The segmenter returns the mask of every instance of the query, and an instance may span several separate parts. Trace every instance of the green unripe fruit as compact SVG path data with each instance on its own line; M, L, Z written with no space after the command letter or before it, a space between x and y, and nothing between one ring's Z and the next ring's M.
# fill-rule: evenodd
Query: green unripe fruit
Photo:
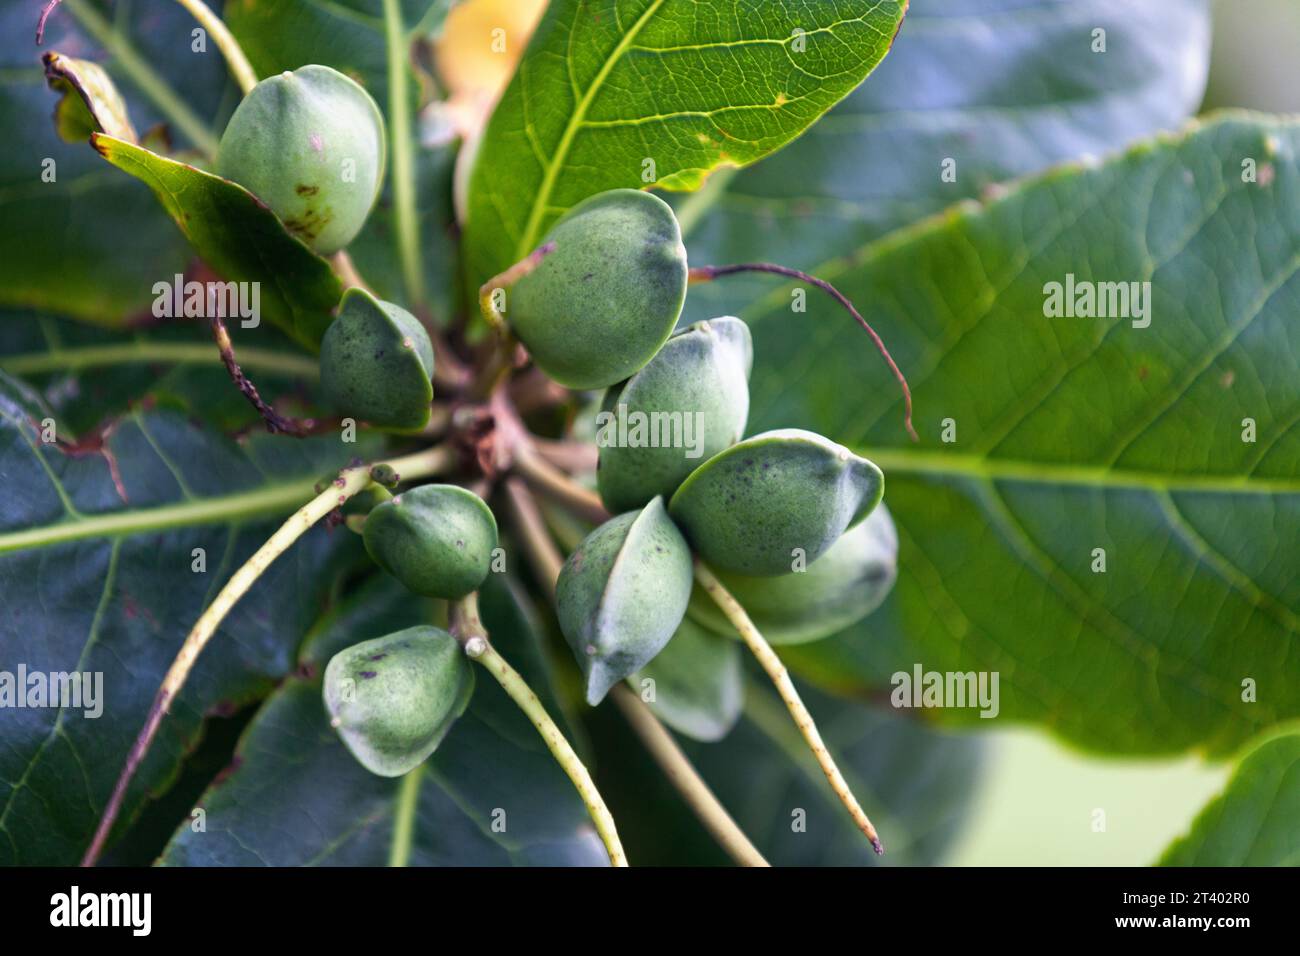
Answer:
M322 391L337 411L380 427L405 431L421 430L429 421L433 391L434 352L427 332L415 317L396 305L377 299L360 288L351 288L344 294L338 315L326 331L321 344L320 366Z
M768 576L790 573L798 557L810 565L829 549L845 530L866 517L883 496L883 475L873 463L816 434L796 429L770 431L740 442L706 461L686 479L672 498L669 511L701 557L716 569L740 574Z
M627 382L608 390L598 422L597 444L601 447L597 477L600 494L607 508L615 513L641 506L657 495L668 497L699 464L738 441L745 430L749 405L748 378L752 363L752 343L748 327L737 318L723 317L695 324L671 337L651 360Z
M217 158L217 173L247 188L273 211L283 224L321 255L329 255L348 245L361 229L380 193L386 160L384 119L372 97L354 81L327 66L309 65L262 80L242 99L220 140Z
M422 763L435 750L455 720L466 710L475 683L471 666L455 639L447 632L431 626L418 626L360 643L337 653L326 666L323 685L324 702L333 726L356 759L371 772L384 777L399 777Z
M612 686L648 663L663 649L684 617L692 586L692 559L687 544L666 513L661 499L656 498L641 510L611 518L588 535L564 563L557 585L557 614L562 631L586 679L586 699L592 706L600 702Z
M758 629L771 644L793 644L819 640L843 630L870 614L885 600L896 578L898 544L896 532L887 508L882 503L863 521L846 532L822 556L801 571L775 577L754 577L719 571L717 577L745 609ZM688 611L691 618L718 634L738 635L707 593L697 587Z
M619 383L643 367L671 334L683 306L687 283L687 258L676 219L669 205L650 193L623 188L594 195L568 211L543 240L556 246L533 271L518 281L510 293L506 318L538 367L557 382L574 389L596 389Z
M739 718L743 704L743 691L740 644L701 627L689 618L683 620L666 647L651 661L629 679L631 687L663 722L684 735L705 742L717 741L726 736Z
M494 515L481 498L466 489L452 485L424 485L405 492L375 507L366 518L362 536L367 550L376 563L416 594L451 600L459 599L480 588L490 570L493 551L499 539Z

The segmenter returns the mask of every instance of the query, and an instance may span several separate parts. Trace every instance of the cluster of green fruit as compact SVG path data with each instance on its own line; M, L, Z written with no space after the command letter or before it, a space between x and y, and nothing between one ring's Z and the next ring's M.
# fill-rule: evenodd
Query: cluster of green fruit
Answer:
M739 318L721 317L674 332L685 301L689 267L672 208L650 193L618 189L591 197L561 217L544 240L550 252L513 285L507 323L539 368L559 384L578 390L606 389L604 409L694 416L704 427L694 459L681 447L614 445L600 450L596 487L612 517L590 533L565 561L557 586L558 621L585 677L586 699L594 706L620 681L658 673L667 685L690 681L692 670L718 658L712 645L733 632L729 623L692 591L695 556L711 566L774 642L812 641L842 628L875 609L892 583L896 540L881 501L884 480L877 466L824 437L801 430L777 430L742 439L749 413L750 331ZM379 190L384 158L382 119L365 90L326 67L312 66L259 83L236 112L221 143L220 171L261 197L290 228L323 253L341 248L359 231ZM427 759L466 704L473 684L470 666L451 633L428 625L367 641L338 653L327 666L323 695L334 725L356 757L373 772L393 777ZM321 345L322 390L340 411L383 428L421 430L429 419L434 351L420 322L399 307L350 289ZM498 542L496 521L483 499L456 485L424 485L377 505L363 522L364 545L377 563L415 593L457 602L482 586ZM346 183L335 170L351 158L362 175ZM660 654L677 646L685 657Z

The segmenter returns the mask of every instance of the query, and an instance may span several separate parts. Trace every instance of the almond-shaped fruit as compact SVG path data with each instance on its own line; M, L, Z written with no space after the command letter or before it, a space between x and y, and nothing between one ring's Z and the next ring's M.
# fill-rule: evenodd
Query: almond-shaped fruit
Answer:
M706 461L685 480L671 499L670 512L696 552L715 569L754 576L772 576L789 573L797 560L810 564L824 554L847 529L865 518L881 500L884 485L882 473L872 462L815 433L796 429L770 431L739 442Z

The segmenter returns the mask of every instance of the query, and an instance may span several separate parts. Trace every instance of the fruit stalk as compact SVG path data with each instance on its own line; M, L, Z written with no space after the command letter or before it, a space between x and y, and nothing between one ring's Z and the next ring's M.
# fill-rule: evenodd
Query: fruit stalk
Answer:
M575 483L524 442L515 449L514 462L515 470L534 488L585 520L600 524L610 517L598 494Z
M556 249L556 243L552 241L544 244L525 257L482 285L479 291L479 304L484 319L493 330L504 337L509 336L509 329L504 316L498 309L494 300L494 293L498 290L505 290L535 270L548 255Z
M132 746L92 840L81 861L81 866L94 866L104 848L131 781L147 753L164 716L183 687L198 657L231 609L251 588L269 566L315 524L371 484L370 466L361 465L343 470L329 486L290 517L234 574L194 625L178 652L151 705L144 725ZM436 474L453 464L454 456L448 449L441 446L385 463L404 479Z
M563 560L551 537L537 503L529 489L521 479L512 476L505 481L505 490L508 504L511 510L515 530L528 557L539 584L545 591L550 602L554 606L556 599L556 587Z
M557 246L553 240L541 246L524 258L482 285L479 291L479 303L481 314L495 336L495 347L476 377L472 391L480 397L489 397L503 383L513 369L518 344L503 313L497 306L496 295L498 291L504 292L521 279L533 272Z
M752 622L744 609L703 562L697 559L695 563L695 578L727 617L766 672L777 690L835 793L878 855L883 854L883 847L874 827L849 787L821 737L814 721L800 697L783 663Z
M765 867L771 866L732 818L696 770L667 729L628 687L620 685L612 689L611 696L636 734L689 806L696 809L698 818L726 853L740 866Z
M492 646L478 613L477 592L452 603L450 611L450 631L460 642L466 654L489 672L533 724L554 758L571 780L582 799L610 858L611 865L622 868L628 865L614 820L587 769L526 681Z

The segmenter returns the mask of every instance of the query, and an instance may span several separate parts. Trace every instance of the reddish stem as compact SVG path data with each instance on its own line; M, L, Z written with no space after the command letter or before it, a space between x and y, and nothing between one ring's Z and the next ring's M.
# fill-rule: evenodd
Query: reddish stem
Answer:
M830 283L800 270L769 263L749 263L732 265L692 267L689 271L690 283L707 282L723 276L752 272L773 274L796 279L813 285L830 295L845 308L870 336L901 387L905 404L905 426L913 441L919 441L912 420L912 397L905 377L895 362L881 338L854 306L851 301Z
M265 423L267 430L273 434L285 434L300 438L334 430L338 423L334 420L310 419L301 420L281 415L264 400L256 387L243 371L236 360L228 330L220 317L214 314L209 320L223 362L230 376L240 391L257 411Z
M168 708L170 692L166 687L160 687L149 709L144 727L138 735L129 753L123 768L114 785L109 801L104 810L92 840L79 863L81 867L94 867L104 849L123 802L130 783L144 758Z
M41 45L43 41L43 35L48 18L62 0L50 0L43 9L38 21L36 32L36 44Z

